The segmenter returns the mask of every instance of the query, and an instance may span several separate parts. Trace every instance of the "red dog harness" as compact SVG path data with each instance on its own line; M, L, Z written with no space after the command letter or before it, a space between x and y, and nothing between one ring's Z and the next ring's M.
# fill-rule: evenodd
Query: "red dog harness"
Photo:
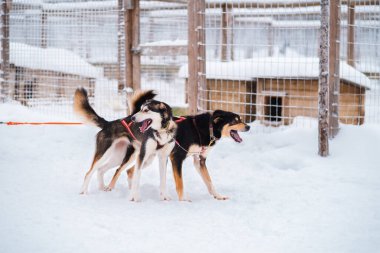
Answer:
M137 139L131 130L130 127L133 123L132 120L128 125L124 119L122 120L121 121L122 125L124 126L133 138L133 139L137 141Z
M134 140L138 140L137 139L133 133L130 128L133 123L133 121L131 121L128 125L124 119L122 119L121 122L122 124L127 130L133 138ZM186 118L181 116L181 117L174 122L178 123L181 122L185 120L186 120ZM180 144L176 141L176 142L178 145Z
M204 154L207 150L207 147L201 145L201 143L200 143L201 147L201 151L199 152L190 152L181 146L179 142L175 139L174 140L175 142L181 149L190 154L196 154L200 155ZM122 125L126 128L129 133L133 138L133 139L137 141L137 139L133 133L130 128L133 123L132 120L128 125L124 119L121 120ZM179 123L187 119L186 117L182 117L182 116L175 120L175 123ZM215 141L212 137L208 147ZM200 135L197 128L199 140L200 141ZM195 122L195 120L193 123L196 128Z

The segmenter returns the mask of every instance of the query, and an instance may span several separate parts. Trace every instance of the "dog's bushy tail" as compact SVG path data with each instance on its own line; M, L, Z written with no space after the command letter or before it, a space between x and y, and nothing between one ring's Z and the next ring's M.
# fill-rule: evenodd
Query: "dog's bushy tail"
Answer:
M143 104L148 100L150 100L154 98L157 95L154 90L138 90L140 91L136 91L130 100L129 106L130 110L130 114L132 115L138 112Z
M89 103L87 92L84 88L79 88L75 91L74 100L74 112L82 117L88 122L94 124L99 127L103 129L106 125L108 122L103 118L98 115L94 110Z

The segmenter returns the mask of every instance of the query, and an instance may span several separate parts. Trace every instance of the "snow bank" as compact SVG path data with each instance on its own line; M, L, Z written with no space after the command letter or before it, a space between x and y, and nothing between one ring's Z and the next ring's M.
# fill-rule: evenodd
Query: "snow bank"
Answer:
M1 143L0 148L0 210L1 238L0 251L17 253L34 252L114 252L206 252L301 252L315 253L330 252L376 252L380 247L380 204L379 171L380 129L379 125L355 126L342 126L341 132L331 144L331 156L326 158L317 157L317 130L314 126L308 129L289 127L266 134L259 131L262 126L253 126L252 133L242 133L243 143L237 144L230 140L222 140L211 153L207 162L216 189L232 199L218 202L209 196L205 187L189 160L185 161L183 174L185 190L193 203L182 203L177 201L163 202L158 200L159 173L156 161L142 173L141 184L142 203L132 203L127 200L126 176L124 172L114 192L101 192L96 189L96 177L91 182L89 196L82 196L78 194L84 175L90 164L94 149L95 135L98 129L84 126L0 126ZM30 113L16 106L10 112L26 120ZM169 168L168 183L169 193L174 199L175 193L172 173ZM9 111L0 105L0 115ZM108 182L113 172L106 174Z
M40 48L21 43L12 42L10 45L10 62L18 66L33 69L54 71L83 76L96 78L102 76L102 72L100 68L96 68L74 53L68 50L60 48Z
M254 58L237 61L223 62L206 62L206 77L210 79L243 80L251 80L257 78L283 78L306 79L314 79L319 77L319 59L311 57L261 57L259 58ZM341 60L340 67L340 74L342 79L364 87L369 88L371 84L369 79L364 74L350 66L345 62ZM188 66L186 65L182 66L179 72L179 76L186 79L188 75Z

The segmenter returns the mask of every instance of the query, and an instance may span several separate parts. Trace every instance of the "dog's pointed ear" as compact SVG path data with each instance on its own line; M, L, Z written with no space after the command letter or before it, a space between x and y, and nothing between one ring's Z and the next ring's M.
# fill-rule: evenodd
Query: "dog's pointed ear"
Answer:
M217 117L213 119L213 121L216 125L218 123L223 119L221 117Z
M223 111L219 110L215 110L212 115L212 122L215 124L217 124L223 121Z
M167 109L164 103L161 102L159 105L159 108L162 110L166 110Z

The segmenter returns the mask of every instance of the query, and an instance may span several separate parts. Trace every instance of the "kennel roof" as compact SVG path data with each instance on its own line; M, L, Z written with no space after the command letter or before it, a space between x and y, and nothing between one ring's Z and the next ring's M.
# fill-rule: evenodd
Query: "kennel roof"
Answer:
M61 48L42 48L20 43L10 42L10 63L22 67L33 69L53 71L77 75L85 77L96 78L102 76L101 69L93 66L78 55L68 50Z
M318 79L319 75L319 58L315 57L259 57L242 60L224 62L216 61L206 61L206 79L213 79L236 80L248 81L260 78L275 79ZM361 72L349 65L344 61L340 61L340 79L359 86L369 89L371 84L370 79ZM186 64L180 68L179 76L183 78L188 78L188 65Z

